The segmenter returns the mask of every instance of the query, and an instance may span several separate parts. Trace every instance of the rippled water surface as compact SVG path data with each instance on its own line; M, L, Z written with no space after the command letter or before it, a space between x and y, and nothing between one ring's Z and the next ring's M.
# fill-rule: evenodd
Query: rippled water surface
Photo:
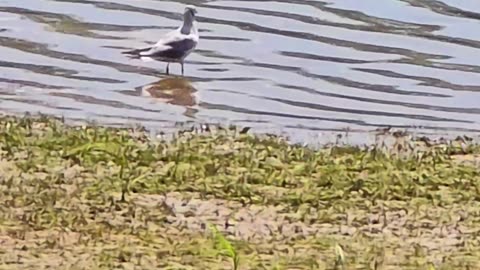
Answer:
M480 130L480 4L469 0L332 0L328 2L311 0L243 1L69 0L0 0L0 109L9 112L39 112L118 125L138 123L154 129L172 128L176 122L230 123L253 126L263 130L281 131L296 136L349 129L353 132L369 131L386 126L416 130L421 133L437 133L474 132ZM196 51L186 61L185 77L165 76L165 63L133 60L122 55L120 51L154 43L162 34L179 26L184 4L196 4L198 11L198 25L201 37ZM171 73L180 75L180 65L171 64Z

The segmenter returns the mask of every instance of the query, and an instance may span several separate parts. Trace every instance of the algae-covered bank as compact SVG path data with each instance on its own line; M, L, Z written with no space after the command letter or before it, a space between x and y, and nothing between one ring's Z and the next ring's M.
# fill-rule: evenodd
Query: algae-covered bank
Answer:
M199 134L184 134L167 141L155 140L141 130L89 126L73 127L51 118L0 118L0 269L376 269L480 269L480 178L476 156L480 147L465 139L450 142L404 141L393 147L328 146L316 150L289 144L279 137L261 137L224 130Z

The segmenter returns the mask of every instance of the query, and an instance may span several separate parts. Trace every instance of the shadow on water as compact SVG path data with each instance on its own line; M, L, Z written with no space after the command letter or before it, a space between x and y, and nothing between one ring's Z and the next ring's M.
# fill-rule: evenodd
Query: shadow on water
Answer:
M480 8L465 1L443 0L366 0L362 1L338 0L333 2L300 0L256 1L231 1L39 0L5 0L0 2L0 104L5 111L36 111L76 118L107 119L116 123L138 123L151 127L164 127L166 123L197 121L202 122L225 122L269 126L278 131L289 130L292 136L304 132L350 129L368 131L387 126L414 129L430 133L449 133L480 130L480 34L478 27ZM184 4L196 4L201 37L198 49L186 61L186 77L164 77L165 64L160 62L143 62L126 58L120 52L125 49L140 47L153 43L166 32L179 26ZM10 85L16 85L14 90L4 91Z

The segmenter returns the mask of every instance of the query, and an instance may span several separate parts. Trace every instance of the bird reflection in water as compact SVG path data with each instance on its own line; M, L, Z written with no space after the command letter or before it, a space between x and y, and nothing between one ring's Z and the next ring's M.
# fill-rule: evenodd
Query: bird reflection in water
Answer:
M194 118L194 117L198 110L191 107L195 106L197 101L194 95L197 90L192 85L189 80L183 77L169 77L156 82L145 86L141 90L143 95L152 97L164 101L169 104L183 106L187 109L183 114L188 117Z

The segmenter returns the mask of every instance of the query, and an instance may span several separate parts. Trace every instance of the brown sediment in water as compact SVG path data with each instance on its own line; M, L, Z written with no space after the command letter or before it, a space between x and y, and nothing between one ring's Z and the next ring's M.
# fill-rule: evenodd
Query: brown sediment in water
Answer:
M196 100L194 95L197 91L187 79L178 77L172 77L170 78L163 79L151 84L147 85L143 87L142 92L154 98L165 100L171 104L185 106L192 106L196 105Z

